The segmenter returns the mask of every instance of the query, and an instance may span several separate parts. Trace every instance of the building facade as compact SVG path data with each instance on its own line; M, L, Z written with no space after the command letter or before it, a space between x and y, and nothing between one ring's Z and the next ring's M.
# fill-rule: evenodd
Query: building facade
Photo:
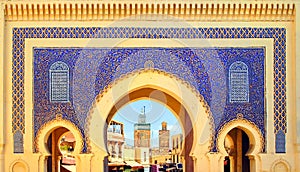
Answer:
M112 120L109 125L108 127L107 134L107 145L109 152L110 157L112 158L111 161L123 162L124 155L123 157L124 151L124 144L125 140L124 135L124 124L120 122Z
M172 162L179 163L183 162L182 161L181 158L181 154L183 150L183 135L181 134L178 134L171 136L172 144Z
M259 0L181 1L173 0L169 1L101 0L66 1L0 0L0 67L0 171L46 171L50 169L57 171L58 160L56 141L48 141L54 136L59 139L63 133L70 131L74 136L76 144L72 153L76 160L76 171L104 171L109 149L107 145L107 129L115 112L126 104L141 99L152 99L165 105L176 115L183 132L183 150L181 154L184 171L225 171L224 160L230 159L230 170L243 171L300 171L300 74L300 3L296 0Z

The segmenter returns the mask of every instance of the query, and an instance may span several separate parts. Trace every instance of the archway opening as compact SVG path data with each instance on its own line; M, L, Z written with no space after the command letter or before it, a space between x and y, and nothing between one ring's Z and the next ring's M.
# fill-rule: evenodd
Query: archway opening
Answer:
M224 143L225 150L227 151L228 156L225 157L224 162L224 172L234 172L232 171L241 172L250 172L250 161L248 156L247 155L247 151L248 153L250 147L250 143L248 135L241 129L237 128L234 128L226 135Z
M128 103L143 99L149 99L154 100L164 105L170 109L176 117L181 125L183 134L182 139L184 140L182 146L181 156L183 160L183 167L189 171L194 171L194 163L192 157L190 157L191 150L193 145L193 128L191 120L186 110L182 104L176 99L170 95L165 92L164 91L152 88L142 88L131 92L127 95L122 97L113 107L110 112L106 120L106 127L104 135L106 136L108 128L114 116L118 110ZM172 149L168 153L170 158L172 162ZM107 137L104 137L106 143L108 142ZM107 152L109 155L109 147L107 147ZM177 161L181 161L179 157ZM144 152L141 153L144 154ZM147 156L147 151L146 154Z
M184 140L183 141L182 125L176 116L166 105L154 100L144 98L128 103L118 110L110 122L107 131L107 146L109 153L109 162L110 169L116 168L117 166L124 165L124 161L129 166L133 163L137 164L138 163L143 166L145 171L152 166L156 165L161 168L161 170L173 169L178 166L182 166L182 160L181 156Z
M50 154L50 155L47 159L47 171L50 172L67 172L72 171L72 172L76 171L76 162L74 154L73 156L74 149L76 145L76 141L74 136L71 131L70 132L67 128L61 127L54 129L50 134L47 140L47 147Z

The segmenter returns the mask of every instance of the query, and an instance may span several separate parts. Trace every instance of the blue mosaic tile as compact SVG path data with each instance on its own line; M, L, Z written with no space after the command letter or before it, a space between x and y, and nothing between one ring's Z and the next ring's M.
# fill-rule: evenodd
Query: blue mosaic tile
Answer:
M278 130L280 131L275 135L275 145L276 153L285 153L286 148L284 147L286 147L285 143L286 145L286 140L285 136L286 137L284 132L282 130Z
M53 119L57 113L57 103L51 103L49 100L49 79L48 72L51 65L57 61L62 61L70 67L70 87L71 89L70 104L61 104L60 110L64 118L70 120L79 127L84 135L84 126L88 111L97 95L108 85L116 79L123 75L144 68L145 61L152 61L155 69L171 73L193 85L203 96L210 107L212 112L217 130L230 120L235 119L237 113L243 113L245 118L257 124L263 133L264 129L264 55L264 48L114 48L110 49L100 48L34 48L34 88L35 92L34 97L35 103L34 120L35 134L44 123ZM252 68L249 70L250 76L249 84L252 89L249 90L251 99L249 104L229 103L228 98L228 69L231 62L244 60Z
M220 38L224 39L229 38L274 38L274 71L278 69L278 73L274 72L274 86L274 92L279 94L274 94L274 101L279 95L283 96L280 102L274 102L274 106L281 110L274 109L274 122L275 133L282 131L286 134L286 126L287 126L285 118L286 108L286 88L281 86L286 84L285 72L286 44L286 28L252 28L248 27L242 28L132 28L122 27L118 28L110 27L105 28L91 27L88 28L74 27L65 28L61 27L54 27L50 28L46 27L40 28L13 28L12 33L13 31L13 64L12 68L14 72L12 77L20 78L13 81L13 110L12 119L20 118L22 119L22 123L15 123L13 119L12 127L14 133L17 130L21 130L22 133L25 133L24 120L25 120L24 111L24 65L24 49L25 39L30 38L133 38L151 38L155 39L174 38L188 38L193 39L202 38L206 39L211 38L211 39ZM201 71L204 68L198 67L190 68L195 78L200 77L220 87L220 83L210 81L214 78L211 78L207 71L210 68L214 69L214 66L205 65L205 63L202 59L201 64L193 60L193 66L201 65L205 66L205 70ZM206 94L211 91L205 87L198 87L199 92L205 96L208 103L213 107L212 103L214 100L213 95L207 96ZM263 124L262 119L254 120L264 134L264 131L261 126ZM216 132L224 123L217 124L222 119L215 119L216 127ZM72 106L65 104L61 109L67 109L75 111ZM255 108L253 104L248 107L243 107L245 112ZM220 110L216 107L212 109L214 117ZM35 121L45 121L43 117L35 116ZM185 60L184 56L177 55L177 59ZM214 75L218 75L221 69L217 69ZM241 110L242 107L236 106L235 110ZM53 110L54 106L44 105ZM197 81L191 85L199 85L199 81ZM77 122L74 120L82 120L81 116L79 119L73 119L73 122ZM35 132L40 128L35 125ZM108 70L103 77L110 74ZM114 78L110 76L109 81L112 81ZM207 54L210 56L215 56L215 54ZM50 117L46 119L48 120L54 119ZM259 87L256 91L261 92ZM172 70L171 66L170 68L164 70ZM255 69L251 71L255 74ZM183 54L189 52L187 50ZM121 63L117 61L116 64ZM48 109L45 111L52 111ZM201 73L195 73L199 71Z

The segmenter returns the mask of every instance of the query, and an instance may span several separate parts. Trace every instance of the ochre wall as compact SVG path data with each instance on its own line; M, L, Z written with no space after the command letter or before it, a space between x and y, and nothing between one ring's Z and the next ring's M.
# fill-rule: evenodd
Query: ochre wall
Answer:
M253 169L257 171L276 171L276 168L285 169L289 171L300 171L299 159L300 143L300 70L300 55L299 51L300 39L300 22L300 10L296 10L296 19L288 21L269 21L265 22L252 20L243 21L226 20L222 22L182 20L155 21L145 17L138 22L129 20L111 21L47 21L11 20L5 21L4 12L5 1L1 1L0 20L0 76L1 80L0 85L0 117L0 131L0 171L26 170L31 171L44 171L44 159L48 152L33 153L33 123L32 119L33 99L33 68L32 64L33 60L32 47L39 47L243 47L266 46L266 88L267 138L266 153L259 153L252 156L255 161ZM12 105L12 36L13 27L165 27L264 27L277 27L286 28L287 32L286 38L287 94L287 117L288 129L286 140L286 154L275 154L275 144L273 119L274 103L273 95L274 91L273 84L273 39L209 39L203 40L175 39L139 39L135 38L127 39L98 39L94 41L87 39L26 39L25 56L25 98L26 106L25 111L26 115L24 141L24 154L13 154L13 137L11 125ZM175 98L185 95L188 102L181 102L187 109L194 123L195 129L194 142L191 155L195 163L194 171L201 171L205 169L212 171L222 171L225 152L213 153L208 153L209 139L209 120L203 106L196 97L191 90L177 80L161 74L149 72L121 79L119 85L115 85L104 94L102 99L96 105L96 113L100 113L101 118L92 119L90 126L95 129L105 123L105 119L109 113L108 110L103 110L103 106L112 107L116 96L112 94L112 90L123 95L127 93L121 87L126 87L132 90L145 86L143 83L151 84L164 90L170 90L169 93ZM102 161L107 153L102 139L94 137L97 133L90 129L89 135L96 140L91 140L91 153L77 155L77 168L80 172L88 166L90 171L103 171ZM250 131L255 129L252 126L246 123L241 126ZM49 131L45 130L40 142L41 146ZM254 138L252 143L259 144L259 140ZM296 4L296 9L300 9L300 3ZM233 123L228 129L239 124ZM260 136L254 133L252 137ZM77 133L77 139L81 135ZM72 131L77 129L71 127ZM156 79L151 79L154 75Z

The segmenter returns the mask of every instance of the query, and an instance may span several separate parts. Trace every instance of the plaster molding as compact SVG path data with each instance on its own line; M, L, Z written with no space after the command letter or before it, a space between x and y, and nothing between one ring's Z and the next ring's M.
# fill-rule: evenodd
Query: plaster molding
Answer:
M18 163L20 163L24 165L26 170L26 172L29 172L30 170L28 163L24 160L22 159L16 159L16 160L12 162L9 169L10 169L10 172L14 172L15 168L14 170L14 166Z
M272 163L271 168L271 170L269 171L273 172L277 172L275 171L276 169L275 168L277 164L281 163L286 167L288 171L291 171L290 168L291 170L291 167L288 161L282 158L276 160Z
M136 1L130 0L122 1L83 1L79 2L69 1L25 1L6 1L5 6L6 21L47 21L51 20L58 21L76 21L119 20L117 19L136 20L142 19L151 20L168 20L178 18L190 21L222 21L226 20L235 21L293 21L295 17L295 1L247 1L242 3L239 1L221 2L205 1L200 3L196 1L189 1L185 2L177 1L170 2L160 1L155 1L155 4L151 1Z

